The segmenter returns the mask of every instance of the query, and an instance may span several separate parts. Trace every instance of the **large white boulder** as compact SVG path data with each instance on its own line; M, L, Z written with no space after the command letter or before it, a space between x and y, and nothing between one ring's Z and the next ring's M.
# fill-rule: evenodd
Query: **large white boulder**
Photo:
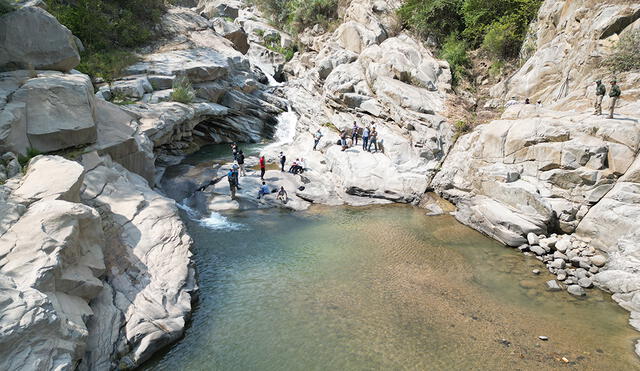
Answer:
M0 143L18 152L23 153L30 147L43 152L49 152L89 144L96 140L96 129L94 113L94 102L95 98L91 82L87 75L76 74L44 73L40 76L29 79L17 90L13 94L7 106L11 113L4 115L0 115L0 127L5 129L7 134L0 133Z
M36 7L24 7L20 9L0 17L0 68L47 70L69 71L80 63L80 58L75 39L71 32L43 9Z
M62 200L72 202L80 202L80 188L83 182L84 170L83 166L76 162L70 161L58 156L38 156L30 161L26 175L22 179L20 185L12 194L13 198L19 202L28 204L38 200Z

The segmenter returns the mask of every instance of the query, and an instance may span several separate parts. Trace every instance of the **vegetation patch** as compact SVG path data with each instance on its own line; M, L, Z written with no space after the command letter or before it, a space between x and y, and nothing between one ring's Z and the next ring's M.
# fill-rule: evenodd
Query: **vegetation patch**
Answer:
M191 83L187 77L182 76L175 79L173 83L173 90L170 96L171 100L177 102L185 104L191 103L195 99L196 95Z
M252 0L253 3L271 19L274 24L295 35L306 28L318 24L328 29L330 24L338 18L338 0Z
M281 37L279 33L272 35L264 36L264 31L260 30L258 31L262 31L261 37L262 37L265 47L277 53L282 54L285 58L287 62L291 60L295 54L297 50L297 46L287 47L281 47Z
M490 57L498 61L508 61L517 58L528 31L530 22L535 18L543 0L405 0L404 4L399 8L398 13L404 27L413 31L424 39L440 46L440 56L448 61L451 66L455 81L464 75L469 63L465 55L470 50L480 49Z
M26 155L18 155L18 161L23 168L23 172L27 173L26 172L26 167L31 159L37 156L42 154L43 153L33 148L28 148L27 151Z
M49 12L53 15L75 35L82 41L85 49L81 54L82 62L77 69L94 77L101 77L108 81L115 79L121 74L123 69L137 60L131 49L145 44L157 36L157 25L166 10L164 0L77 0L72 2L64 0L46 0Z
M607 59L605 63L615 73L632 71L636 70L640 70L640 30L634 30L623 35L619 40L614 47L613 52Z

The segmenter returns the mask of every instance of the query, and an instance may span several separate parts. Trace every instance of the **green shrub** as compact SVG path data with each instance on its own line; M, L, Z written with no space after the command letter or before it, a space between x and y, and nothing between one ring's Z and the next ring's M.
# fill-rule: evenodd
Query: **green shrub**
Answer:
M190 103L194 100L196 95L191 83L187 77L179 77L174 80L173 85L173 90L170 97L172 101L178 102L186 104Z
M467 122L460 120L456 122L455 125L456 132L461 133L468 133L471 129L471 127Z
M99 51L88 53L83 53L83 57L80 64L75 68L80 71L94 77L100 77L107 81L112 81L119 76L121 76L124 69L139 61L141 59L136 55L128 50L116 49L118 50L106 51Z
M15 10L15 6L10 3L9 0L0 0L0 16L1 16Z
M505 64L502 60L496 60L490 65L489 70L489 74L492 78L496 78L501 74Z
M46 0L48 11L82 40L85 50L82 54L82 62L78 68L82 72L107 79L116 78L120 73L126 63L135 62L129 49L140 46L152 40L156 35L157 26L166 8L163 0L76 0L72 2L65 0Z
M398 9L398 14L404 26L414 31L424 38L434 37L440 43L450 34L460 32L464 29L464 22L461 14L461 10L464 0L408 0Z
M439 57L447 61L451 67L454 83L460 80L466 73L466 69L470 64L470 60L467 53L467 42L460 39L457 33L452 33L447 37L442 46Z
M279 27L291 33L295 34L309 27L319 24L326 27L338 17L338 0L252 0L252 2L262 10L271 20L275 24Z
M518 33L517 27L510 21L497 21L487 28L487 32L482 43L482 47L491 57L499 59L509 59L518 56L523 36L522 34Z
M640 70L640 30L634 30L623 35L616 44L611 55L606 59L605 64L613 70L615 73L636 70Z

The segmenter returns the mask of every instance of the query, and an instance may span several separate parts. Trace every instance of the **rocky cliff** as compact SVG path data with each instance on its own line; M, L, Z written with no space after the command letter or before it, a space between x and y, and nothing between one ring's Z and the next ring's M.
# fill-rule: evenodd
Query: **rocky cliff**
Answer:
M0 18L0 125L0 369L108 369L137 367L157 350L181 337L197 290L189 249L192 244L174 202L159 189L164 169L204 144L234 141L255 142L273 138L278 120L291 132L263 152L273 161L281 150L291 159L304 158L308 169L302 176L287 176L284 180L293 197L293 208L304 209L311 203L358 205L391 202L419 203L426 190L433 190L456 205L458 220L502 242L539 256L567 287L596 284L614 294L613 298L632 313L631 323L640 329L639 269L640 157L639 74L620 74L624 93L618 115L612 120L590 115L591 80L608 75L600 64L620 35L638 27L639 5L625 1L545 1L526 44L530 56L520 69L491 90L497 101L515 95L543 100L543 106L516 105L506 109L501 118L459 137L446 117L456 103L448 64L435 58L422 42L399 28L395 17L398 1L353 0L345 4L335 29L309 28L296 37L301 49L289 62L278 50L293 46L294 38L269 24L256 9L240 1L200 0L169 8L159 27L163 37L139 51L140 60L115 81L94 80L72 69L78 64L81 42L44 10L29 5ZM377 128L380 150L372 153L356 145L343 151L337 144L341 130L350 133L353 124ZM186 78L193 87L193 96L182 104L171 98L180 80ZM313 150L313 133L320 130L323 135L317 150ZM209 208L228 207L227 199L214 199ZM213 193L227 194L222 184ZM277 48L265 40L278 40Z

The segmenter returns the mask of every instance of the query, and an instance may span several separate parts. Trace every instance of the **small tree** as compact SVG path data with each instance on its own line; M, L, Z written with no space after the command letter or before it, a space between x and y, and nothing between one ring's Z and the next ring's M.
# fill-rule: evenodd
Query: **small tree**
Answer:
M615 72L625 72L635 70L640 70L640 30L634 30L623 35L619 40L614 47L613 52L605 61L606 65L610 67Z

